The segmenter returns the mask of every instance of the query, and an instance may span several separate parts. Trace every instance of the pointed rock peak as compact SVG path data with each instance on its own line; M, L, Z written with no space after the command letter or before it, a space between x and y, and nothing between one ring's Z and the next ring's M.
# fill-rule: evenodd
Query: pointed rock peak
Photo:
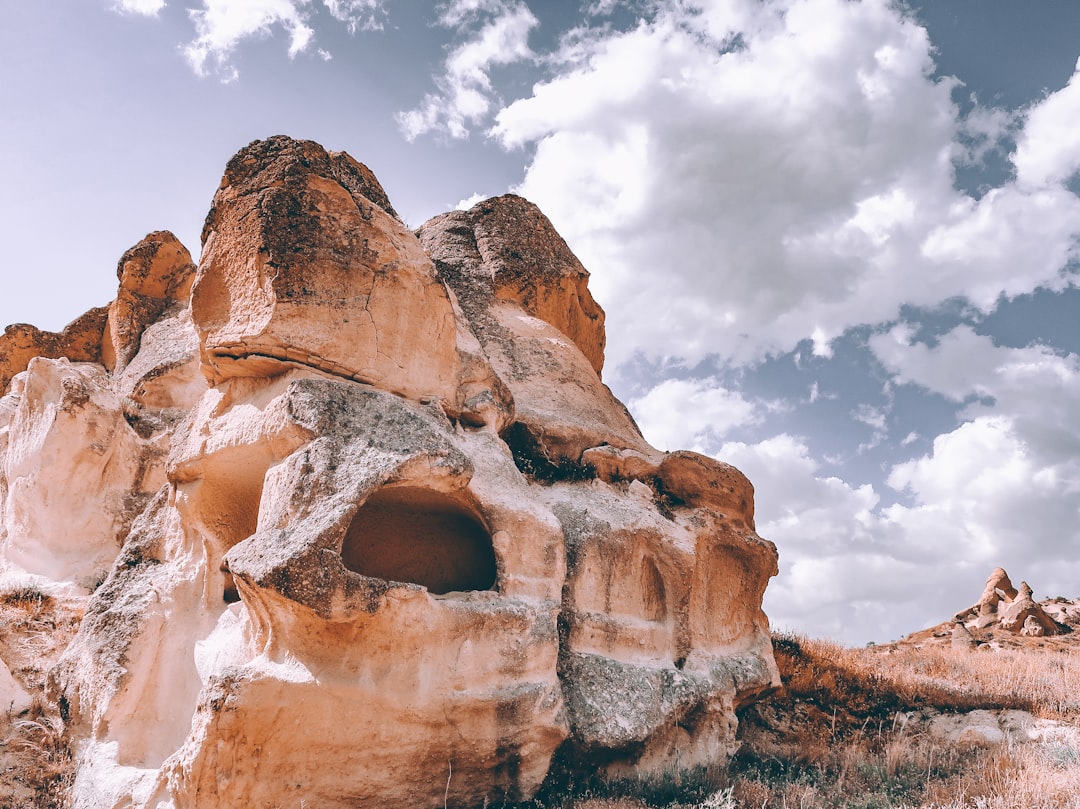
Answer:
M464 300L472 298L462 286L488 285L487 293L495 299L516 302L527 312L553 326L572 340L598 374L602 371L606 339L604 313L588 289L589 274L545 215L532 203L512 193L480 201L467 211L455 211L435 217L420 227L418 234L426 250L447 273L449 282Z
M219 190L232 187L240 194L261 192L273 186L283 185L287 187L303 181L309 175L318 175L336 181L353 197L361 197L381 208L393 217L400 220L385 191L370 169L344 152L329 152L318 143L279 135L251 142L230 159L226 166ZM204 244L215 220L216 205L211 209L204 226L202 238Z
M120 283L116 298L108 307L108 321L102 338L101 361L113 373L121 373L139 350L143 332L161 317L166 310L178 303L186 305L189 298L196 268L186 247L169 231L157 231L151 233L123 254L117 266L117 275Z
M1001 599L1010 602L1017 597L1017 591L1005 570L999 567L994 570L987 579L979 604L997 604Z
M123 254L117 265L117 276L122 290L150 297L175 300L183 300L189 293L195 270L189 251L169 230L152 232Z

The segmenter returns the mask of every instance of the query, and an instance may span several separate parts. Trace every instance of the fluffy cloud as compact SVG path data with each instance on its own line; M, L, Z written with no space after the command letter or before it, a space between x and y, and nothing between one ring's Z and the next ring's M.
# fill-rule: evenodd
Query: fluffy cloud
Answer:
M801 627L851 643L888 640L947 619L977 599L983 577L999 564L1035 584L1039 598L1074 591L1080 513L1080 468L1074 463L1049 464L1033 455L1007 418L981 417L936 440L932 454L895 467L889 482L908 489L916 504L878 507L879 496L869 484L855 487L835 477L822 475L803 442L784 435L756 444L726 443L717 456L740 467L755 482L759 534L777 543L781 553L780 575L767 589L765 607L775 627Z
M1080 407L1080 356L1059 354L1046 347L1004 348L964 325L940 337L933 347L912 340L910 328L899 326L871 339L871 350L895 376L893 384L912 384L966 404L959 427L936 438L929 453L891 466L887 485L904 494L908 501L883 507L872 485L855 486L823 473L803 441L784 434L756 444L728 442L716 455L740 467L755 482L759 532L779 545L782 572L767 592L766 611L779 626L810 627L846 641L887 640L947 618L976 599L983 576L999 564L1033 583L1040 597L1071 593L1075 588L1080 518Z
M1061 269L1075 256L1080 201L1061 186L1013 183L974 200L953 188L953 160L973 160L999 141L1013 119L999 111L978 109L964 122L950 97L955 82L935 80L927 32L885 0L786 0L685 4L672 1L630 30L578 28L553 59L554 76L497 113L491 132L506 148L535 147L526 177L517 190L541 205L593 273L595 292L609 310L609 355L614 365L636 352L696 361L710 354L741 363L814 339L815 353L828 357L829 341L855 325L892 319L903 303L929 306L958 295L989 311L1001 296L1069 283ZM1068 152L1045 119L1068 121L1068 98L1055 93L1027 113L1021 140L1035 154Z
M716 446L732 428L758 421L757 408L737 392L726 389L712 378L685 380L669 379L652 388L647 394L630 402L629 406L647 440L662 450L690 449L705 453L708 446Z
M1075 123L1080 115L1080 61L1076 71L1067 86L1032 107L1027 114L1023 134L1019 139L1013 161L1017 171L1017 182L1023 188L1037 188L1064 183L1080 169L1080 143L1075 136Z
M444 75L436 79L437 92L426 95L419 106L398 115L398 124L409 141L427 132L438 131L458 140L467 137L470 126L488 116L494 102L494 91L489 74L492 67L529 59L534 55L528 44L529 33L539 22L525 3L502 0L458 0L444 9L440 22L447 27L461 27L484 18L483 26L450 53L444 64Z
M823 474L803 440L783 433L757 444L726 442L716 456L739 467L754 482L758 533L776 543L780 551L780 575L767 587L765 608L774 626L781 628L812 628L812 632L854 643L883 639L918 627L917 620L934 621L938 616L901 608L887 621L877 607L886 602L898 604L912 599L917 588L903 580L919 568L920 562L896 551L897 532L878 512L879 497L871 485L853 486L836 477Z
M183 48L184 55L198 75L216 72L226 81L236 80L238 73L231 61L235 50L245 39L270 35L277 28L283 29L289 38L288 54L291 58L308 49L314 40L315 33L309 24L311 0L202 0L202 8L188 10L195 29L195 38ZM334 18L343 23L352 31L362 28L378 27L382 8L382 0L322 0L323 4ZM135 2L148 3L153 0L122 0L127 3Z

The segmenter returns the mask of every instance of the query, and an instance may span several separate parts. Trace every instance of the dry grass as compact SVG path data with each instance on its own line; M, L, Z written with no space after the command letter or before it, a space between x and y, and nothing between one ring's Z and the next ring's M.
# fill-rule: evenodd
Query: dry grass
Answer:
M0 591L0 655L17 681L34 698L31 708L19 715L0 714L0 809L61 809L67 805L66 795L73 773L71 755L63 734L63 726L56 709L43 697L47 673L76 632L82 608L64 603L31 586Z
M1037 652L1019 650L969 651L944 646L847 649L833 643L780 635L773 640L785 688L775 698L750 708L743 718L744 748L733 764L730 780L735 806L762 809L816 809L820 807L859 809L918 807L952 809L1080 809L1080 749L1069 742L1013 743L984 747L949 745L926 734L925 727L896 721L898 714L910 712L961 713L976 709L1022 709L1038 716L1075 724L1080 718L1080 654L1059 651Z
M1054 649L980 651L954 650L946 644L918 649L902 646L851 650L830 642L779 634L773 641L784 689L747 709L741 717L742 751L719 777L691 779L636 791L624 784L611 785L608 792L594 782L586 792L549 798L543 805L568 809L642 809L647 806L674 809L1080 809L1080 742L1063 740L980 746L948 744L929 734L925 723L898 721L897 716L1017 709L1060 722L1080 724L1080 654Z
M886 647L863 650L846 650L846 657L862 670L877 671L907 693L915 693L935 688L942 692L971 697L1003 707L1021 707L1043 717L1070 720L1080 717L1080 650L1035 651L1020 649L973 651L953 649L947 646L933 646L920 649L908 647Z
M0 809L62 809L67 806L67 795L74 774L71 753L63 734L63 725L58 715L41 701L36 701L30 710L6 725L0 745Z

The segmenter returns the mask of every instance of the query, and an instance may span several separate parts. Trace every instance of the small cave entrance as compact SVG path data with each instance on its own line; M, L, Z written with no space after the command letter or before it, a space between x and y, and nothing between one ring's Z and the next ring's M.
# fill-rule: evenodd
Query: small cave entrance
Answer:
M446 494L426 489L389 487L376 491L358 511L348 529L342 548L342 560L349 570L369 577L424 585L432 594L443 594L454 591L494 590L497 576L497 565L492 541L486 529L468 508Z

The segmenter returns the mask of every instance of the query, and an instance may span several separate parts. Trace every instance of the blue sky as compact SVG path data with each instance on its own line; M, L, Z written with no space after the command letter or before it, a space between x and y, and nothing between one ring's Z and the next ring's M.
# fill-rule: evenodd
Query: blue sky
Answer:
M0 18L0 144L6 157L0 218L5 264L0 320L55 329L115 294L115 260L149 230L170 229L198 256L201 223L229 155L253 139L281 133L316 140L368 163L410 225L475 198L516 190L540 205L592 273L592 290L609 315L607 380L660 449L694 448L740 466L757 487L758 529L781 549L781 571L765 598L773 625L854 643L889 640L947 617L976 600L986 575L1000 564L1041 596L1080 595L1080 241L1080 77L1080 5L1069 0L935 0L904 5L878 0L559 0L449 0L441 4L379 0L130 0L40 3L3 2Z

